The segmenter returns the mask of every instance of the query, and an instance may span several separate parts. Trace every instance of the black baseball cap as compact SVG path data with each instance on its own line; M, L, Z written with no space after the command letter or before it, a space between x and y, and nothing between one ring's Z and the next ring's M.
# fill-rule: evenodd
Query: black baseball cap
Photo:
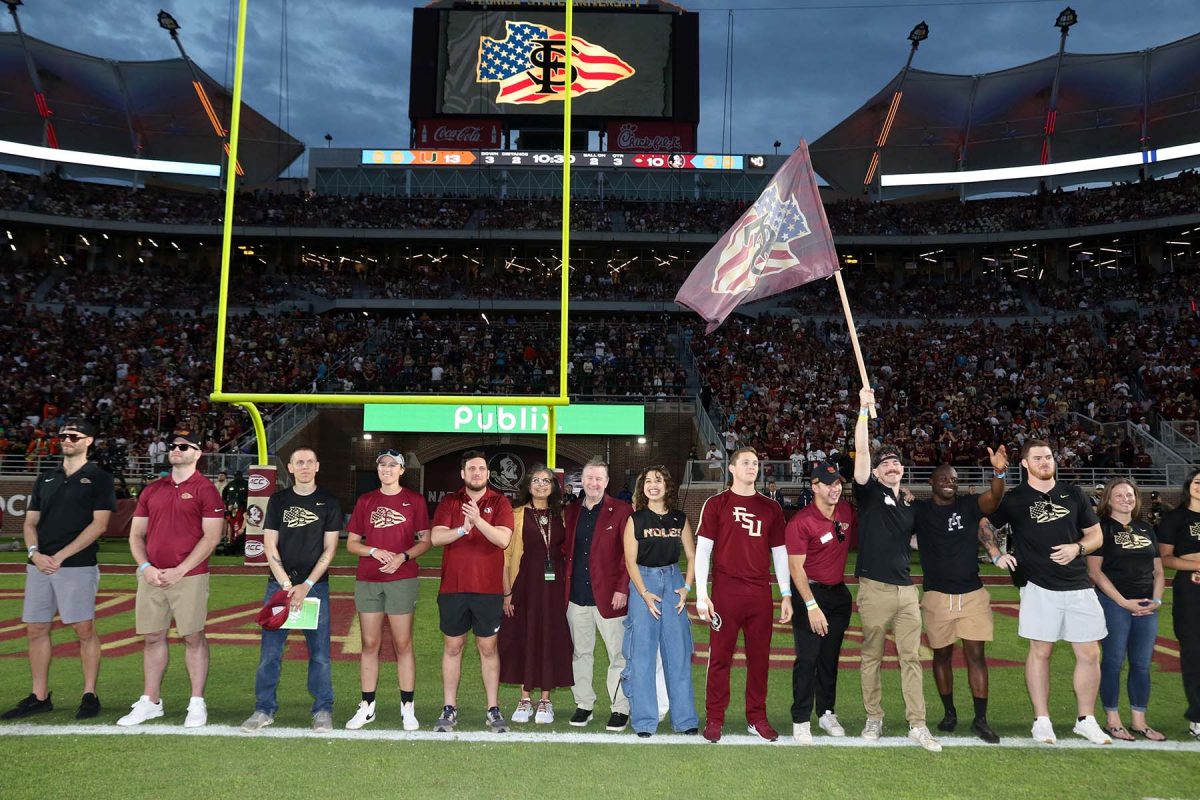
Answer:
M884 445L877 450L872 459L872 468L877 468L883 461L890 460L902 461L900 450L896 447L892 445Z
M836 466L831 463L826 461L819 464L812 470L812 479L827 485L833 485L842 481L840 472Z
M404 455L399 450L393 449L387 449L382 451L377 455L376 462L385 457L393 458L397 463L399 467L403 468L406 466Z
M95 425L85 418L77 417L66 419L60 430L60 433L76 432L85 436L95 438L97 431Z
M180 439L198 448L203 445L201 432L191 430L186 428L181 428L173 431L168 434L166 440L169 443L174 441Z

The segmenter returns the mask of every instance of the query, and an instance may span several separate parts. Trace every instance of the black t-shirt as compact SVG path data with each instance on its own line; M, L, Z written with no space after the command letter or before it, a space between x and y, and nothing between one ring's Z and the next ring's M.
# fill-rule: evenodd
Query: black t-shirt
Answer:
M1126 599L1152 599L1154 559L1158 557L1157 539L1153 528L1144 522L1135 521L1128 527L1107 516L1100 523L1105 538L1101 549L1091 555L1103 558L1101 570Z
M865 485L853 481L854 493L857 502L859 550L855 571L856 576L894 585L911 585L910 568L910 540L913 532L914 514L910 503L902 499L872 476Z
M1015 556L1028 581L1050 591L1066 591L1092 588L1086 572L1086 558L1076 558L1066 565L1056 564L1050 557L1051 549L1057 545L1077 543L1081 538L1081 531L1100 522L1082 490L1070 484L1056 483L1047 494L1036 490L1026 483L1005 495L998 510L987 516L996 529L1009 524L1015 546Z
M1158 542L1173 545L1175 556L1183 556L1200 552L1200 513L1184 508L1173 510L1163 515L1161 522L1157 529ZM1189 573L1184 572L1184 579L1189 578Z
M964 495L956 497L949 505L938 505L931 498L914 503L915 528L919 554L924 574L923 585L925 590L954 594L964 594L983 588L979 575L979 560L978 525L983 516L977 496Z
M309 495L299 495L291 488L276 492L270 497L263 528L278 531L278 549L284 568L293 584L305 581L323 553L325 532L341 531L343 519L338 501L333 495L319 488ZM322 582L328 581L328 571L318 579Z
M674 510L663 516L647 508L636 512L632 516L635 538L638 542L637 563L642 566L653 567L663 567L679 563L682 550L682 532L687 520L682 511Z
M113 476L95 463L88 462L69 477L61 466L38 475L27 510L39 512L40 517L37 524L38 548L43 555L54 555L72 542L93 520L94 511L103 510L114 511L116 507ZM94 542L65 560L61 566L66 567L96 566L98 545Z

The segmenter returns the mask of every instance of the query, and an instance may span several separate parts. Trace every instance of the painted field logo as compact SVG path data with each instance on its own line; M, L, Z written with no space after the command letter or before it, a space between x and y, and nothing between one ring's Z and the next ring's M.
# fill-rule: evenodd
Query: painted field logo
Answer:
M501 84L495 103L537 104L563 100L568 82L565 69L566 47L566 34L547 26L520 21L506 21L506 33L502 40L481 36L477 66L477 82ZM635 74L635 69L622 58L575 35L571 42L572 65L570 77L570 90L573 97L602 90Z
M248 483L248 490L255 492L260 492L268 488L269 484L269 480L265 476L257 474L249 476Z

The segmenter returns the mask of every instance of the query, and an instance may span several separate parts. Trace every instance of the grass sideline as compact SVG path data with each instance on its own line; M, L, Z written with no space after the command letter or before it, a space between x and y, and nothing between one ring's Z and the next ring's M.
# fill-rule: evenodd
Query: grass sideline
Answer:
M54 796L45 781L47 765L53 764L53 783L93 797L231 797L262 789L315 792L352 789L357 797L393 796L411 786L432 797L598 796L662 786L668 796L742 796L794 787L809 795L843 792L851 785L863 796L956 797L1000 792L1007 797L1036 796L1107 798L1157 796L1200 797L1200 760L1190 753L1120 751L1121 747L1075 750L950 747L937 756L915 748L734 746L609 747L586 744L511 742L444 742L184 736L7 736L0 722L6 764L0 772L0 798ZM252 710L258 631L249 621L226 627L214 642L208 694L211 723L237 726ZM436 580L423 580L417 614L417 712L426 731L440 709L440 635L436 629ZM1027 740L1030 714L1021 667L992 668L990 720L1006 741ZM99 683L104 709L95 725L108 728L141 692L141 657L137 651L105 658ZM1177 743L1187 739L1179 674L1155 672L1150 721ZM51 677L57 708L32 724L40 729L71 725L80 687L77 658L56 657ZM281 683L276 727L307 728L309 704L302 661L287 661ZM23 636L0 641L0 706L9 707L29 691ZM262 577L214 576L209 620L218 610L261 601ZM1070 655L1060 648L1053 667L1052 712L1060 738L1069 739L1074 706L1070 688ZM166 718L146 725L179 728L188 695L180 644L174 644L164 691ZM468 650L460 693L461 731L482 731L483 700L477 658ZM334 660L335 724L340 729L358 701L357 660ZM840 674L838 712L852 737L864 722L856 668L845 664ZM772 668L768 699L769 720L786 736L790 731L790 671ZM1013 617L997 614L997 640L989 649L990 658L1020 663L1025 655ZM378 730L400 729L394 669L381 665ZM886 736L902 736L905 729L897 670L884 670ZM21 575L0 575L0 620L19 621ZM735 667L726 733L744 733L742 699L745 672ZM568 689L555 691L556 722L539 730L577 732L565 722L574 706ZM97 620L102 635L132 630L132 610ZM931 724L940 718L940 704L927 669L926 698ZM960 714L969 716L970 698L961 670L955 683ZM134 589L133 577L105 575L101 590ZM519 693L507 685L500 690L504 712L510 714ZM697 703L703 717L703 665L694 666ZM351 578L333 578L333 593L345 596L353 590ZM996 602L1014 602L1015 589L992 587ZM1170 636L1170 611L1164 607L1159 635ZM777 629L774 646L790 647L791 635ZM72 642L71 632L55 628L55 644ZM965 739L966 721L945 741ZM608 713L601 699L592 732ZM697 643L706 642L706 629L695 626ZM595 670L599 678L605 666L602 647ZM335 635L354 631L335 621Z

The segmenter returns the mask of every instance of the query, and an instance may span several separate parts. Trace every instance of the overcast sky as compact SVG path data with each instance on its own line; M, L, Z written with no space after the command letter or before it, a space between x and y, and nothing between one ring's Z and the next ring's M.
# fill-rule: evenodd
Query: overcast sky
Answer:
M802 137L812 142L869 98L901 68L908 51L907 33L922 18L932 29L917 55L914 65L930 71L971 74L1009 67L1056 53L1059 34L1052 24L1067 0L965 0L961 2L890 2L883 0L705 0L684 6L701 14L701 151L720 151L724 123L732 119L732 152L768 152L774 138L791 144ZM245 100L273 121L280 122L281 27L286 3L289 116L280 123L309 147L321 147L327 131L339 147L403 147L408 145L407 101L412 7L425 5L411 0L250 0ZM232 77L230 0L26 0L19 10L25 33L59 45L106 58L129 60L168 59L177 55L168 35L157 26L156 13L163 6L178 18L185 47L197 64L220 82ZM1069 0L1081 19L1068 38L1068 50L1081 53L1139 50L1200 32L1200 3L1196 0ZM732 13L732 77L726 77L731 4L737 6ZM725 87L732 86L732 116L723 112ZM0 29L13 31L12 19L4 13Z

